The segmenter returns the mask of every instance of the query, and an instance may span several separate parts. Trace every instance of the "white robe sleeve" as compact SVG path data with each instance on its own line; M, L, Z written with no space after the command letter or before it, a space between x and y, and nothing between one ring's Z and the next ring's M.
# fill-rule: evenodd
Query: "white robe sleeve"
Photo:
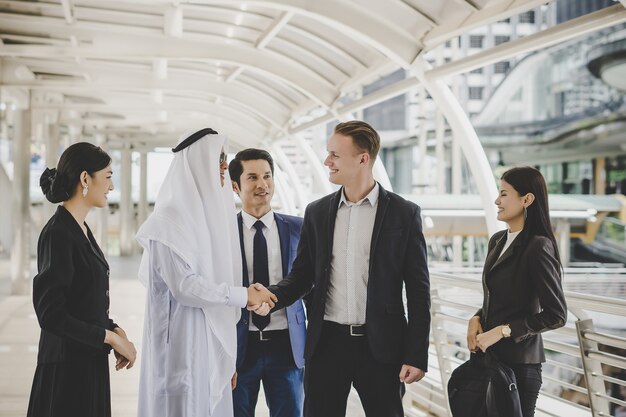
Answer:
M247 288L230 286L225 283L216 285L210 283L201 276L195 273L178 255L165 245L157 241L151 241L152 263L154 269L167 285L172 295L178 303L190 307L205 308L217 305L227 305L242 308L247 305Z

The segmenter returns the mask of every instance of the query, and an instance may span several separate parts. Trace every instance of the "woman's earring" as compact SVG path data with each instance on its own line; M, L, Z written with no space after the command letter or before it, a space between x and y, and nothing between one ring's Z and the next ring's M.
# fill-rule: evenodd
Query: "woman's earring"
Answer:
M87 185L83 185L83 188L82 193L83 197L86 197L88 193L88 187Z

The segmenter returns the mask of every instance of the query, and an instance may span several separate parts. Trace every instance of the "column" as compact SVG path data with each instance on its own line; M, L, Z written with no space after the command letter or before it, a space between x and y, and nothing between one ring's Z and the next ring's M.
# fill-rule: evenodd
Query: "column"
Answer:
M557 221L556 230L556 236L559 250L560 258L563 267L567 267L569 263L570 259L570 234L571 230L569 221L565 219L561 219Z
M604 195L606 190L606 172L605 170L606 160L603 156L594 160L594 174L593 176L594 180L594 184L593 188L592 193L598 195Z
M12 207L14 231L11 255L12 293L22 295L29 294L31 281L30 270L30 235L31 228L30 205L30 145L31 117L30 110L16 110L14 114L13 159L14 167L13 190L13 202Z
M451 193L454 195L461 195L461 183L462 161L460 148L453 134L451 157ZM455 235L453 238L453 264L456 266L461 266L463 261L463 236ZM439 192L445 195L445 189ZM468 261L469 259L469 249L468 245Z
M48 123L47 128L47 135L45 141L45 161L46 167L51 169L56 167L58 162L58 151L60 140L60 129L57 123ZM44 217L46 220L52 216L56 209L56 205L51 203L44 197Z
M132 255L133 249L133 230L134 208L132 200L132 152L129 145L125 145L121 151L121 170L119 214L120 222L120 233L119 237L120 247L120 256L128 256Z
M138 210L137 221L137 225L139 226L144 223L148 215L147 183L147 169L148 167L147 162L148 162L147 155L148 153L146 149L140 151L140 180Z
M110 213L109 203L104 207L95 211L97 222L95 232L95 237L101 249L105 255L109 255L108 244L108 222L111 211ZM105 152L108 152L108 145L105 136L101 134L96 134L96 145L100 146ZM112 174L116 176L116 173Z

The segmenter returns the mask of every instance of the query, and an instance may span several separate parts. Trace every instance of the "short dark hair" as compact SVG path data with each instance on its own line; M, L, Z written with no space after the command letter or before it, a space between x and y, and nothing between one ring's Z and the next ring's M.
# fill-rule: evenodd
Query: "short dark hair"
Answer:
M527 166L523 167L515 167L508 170L502 175L501 179L511 185L518 193L521 197L531 192L535 197L534 201L526 210L527 216L524 224L524 228L531 235L537 235L546 237L552 242L557 258L560 262L558 247L551 225L546 182L540 171L532 167Z
M380 149L380 137L374 128L366 122L357 120L354 120L346 122L340 123L335 127L334 132L342 135L351 137L355 146L361 150L368 153L373 163L377 156Z
M242 161L259 160L266 160L269 164L272 174L274 174L274 164L273 159L267 151L261 149L251 148L247 148L237 153L234 158L229 164L228 168L231 179L236 182L239 187L241 187L240 178L243 172L243 166Z
M70 199L76 191L76 186L80 180L80 174L85 170L91 177L97 172L107 167L111 162L111 158L102 148L87 142L78 142L68 147L63 153L60 158L56 169L51 170L47 169L41 176L40 181L40 185L47 199L52 203L58 203Z

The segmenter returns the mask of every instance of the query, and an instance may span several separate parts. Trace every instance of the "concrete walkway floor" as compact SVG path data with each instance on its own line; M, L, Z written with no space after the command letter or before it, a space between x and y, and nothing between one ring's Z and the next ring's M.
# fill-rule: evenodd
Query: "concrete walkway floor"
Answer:
M9 285L2 285L0 298L0 417L25 417L36 361L39 328L33 308L31 296L7 296ZM113 365L113 355L110 356L111 370L112 411L114 417L136 417L139 376L139 368L141 364L141 342L143 323L145 289L136 279L139 262L139 257L127 258L110 257L109 261L111 268L110 290L111 294L111 315L115 322L123 327L139 351L139 360L132 370L115 371ZM360 417L364 416L357 394L353 391L350 395L347 416L352 417ZM270 416L261 392L255 415L261 417ZM0 281L6 284L9 268L9 261L0 261Z

